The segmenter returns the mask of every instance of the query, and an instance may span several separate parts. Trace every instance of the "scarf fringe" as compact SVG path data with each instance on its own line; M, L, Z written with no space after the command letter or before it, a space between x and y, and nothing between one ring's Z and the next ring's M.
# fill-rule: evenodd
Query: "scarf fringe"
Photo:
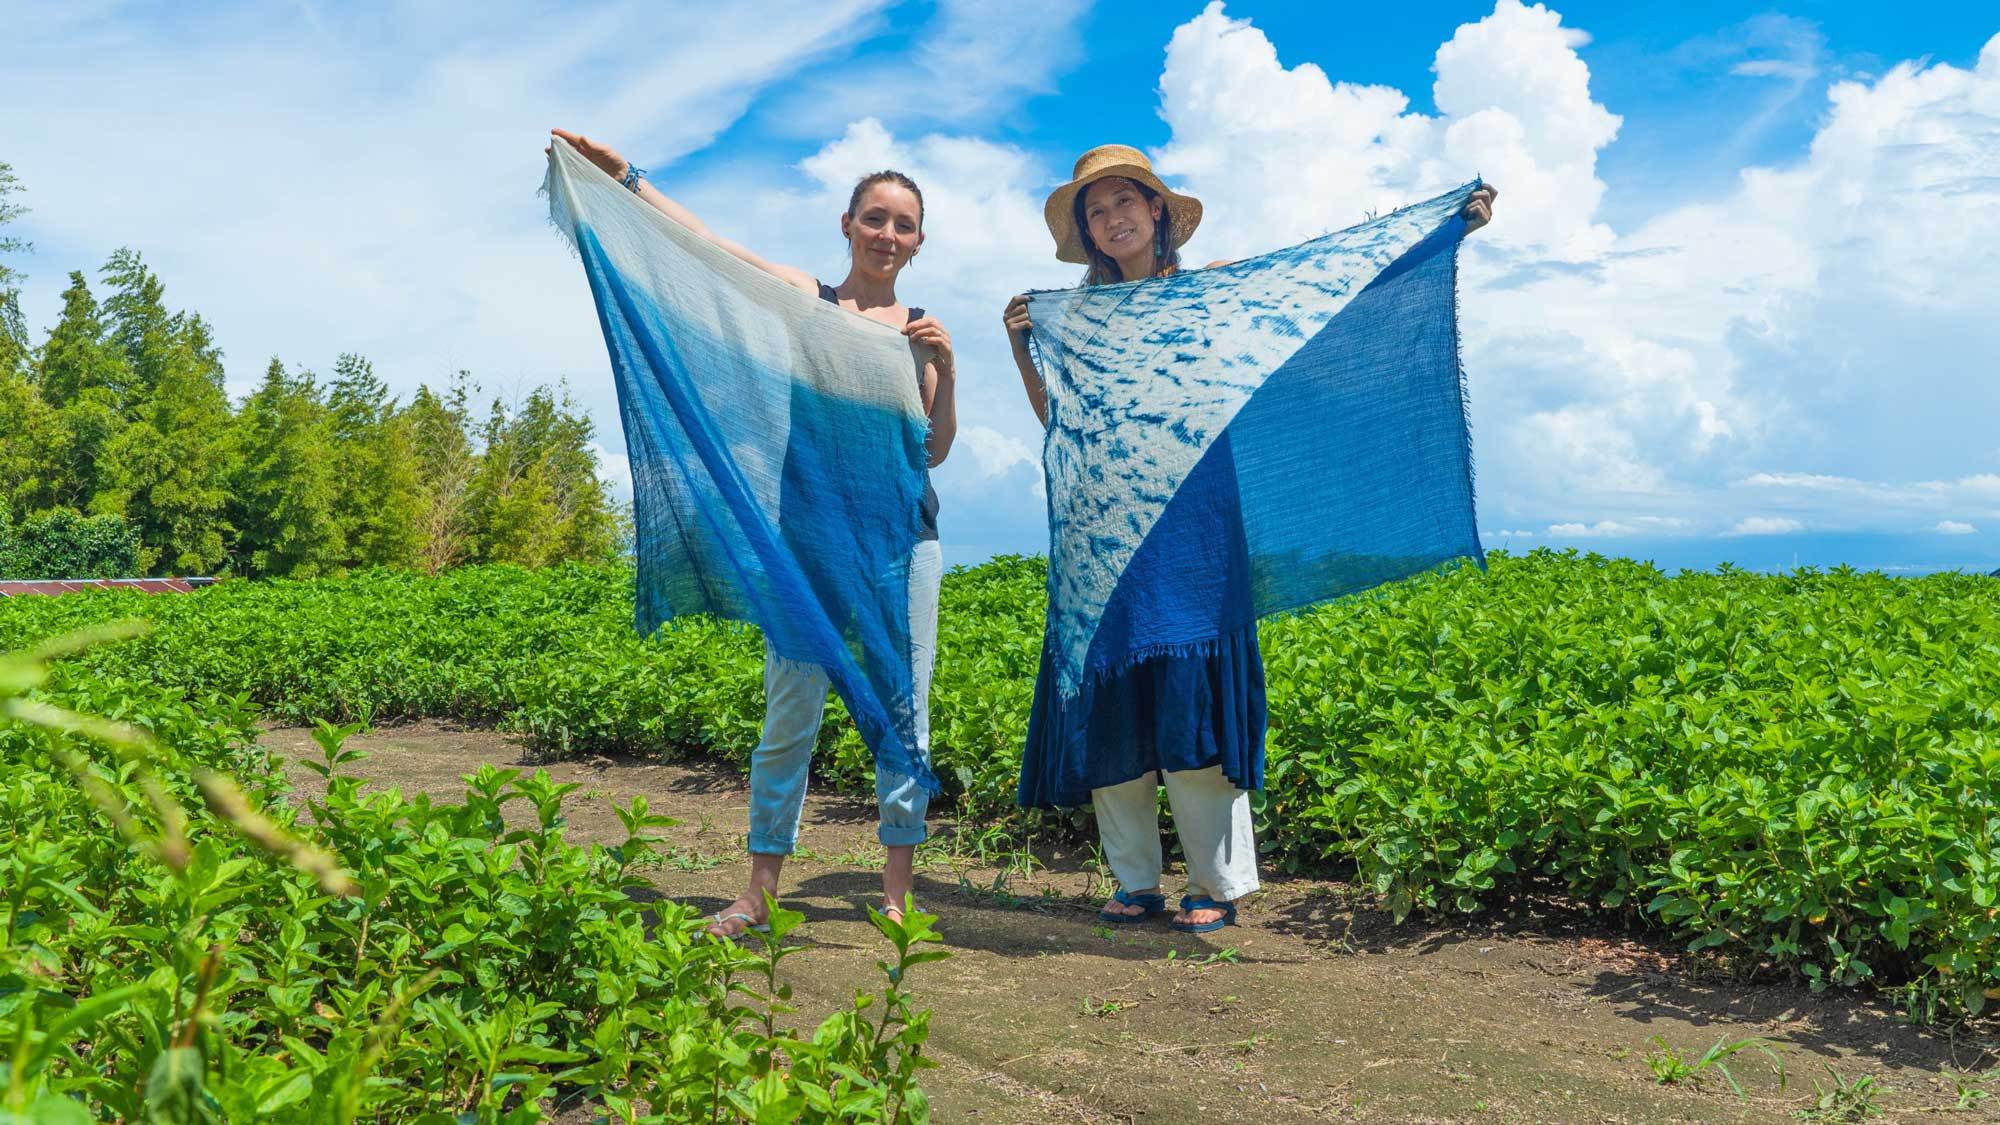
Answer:
M573 260L581 260L581 255L576 232L577 223L573 198L559 186L560 180L556 173L556 154L552 149L544 179L537 191L537 196L548 201L547 223L561 234ZM556 139L551 141L551 146L567 143Z
M1473 500L1473 511L1477 511L1476 470L1472 437L1472 415L1469 390L1469 377L1463 358L1462 335L1462 297L1459 274L1459 267L1463 238L1451 248L1452 351L1454 368L1456 372L1465 441L1466 486L1468 495ZM1485 550L1475 521L1472 533L1474 551L1472 559L1483 573L1487 568ZM1476 174L1470 186L1475 192L1484 185L1483 177Z
M1091 693L1107 681L1127 675L1140 665L1158 659L1211 661L1220 655L1227 643L1255 645L1256 622L1203 639L1146 645L1122 653L1117 660L1087 665L1081 682L1074 684L1064 684L1058 676L1058 692L1066 703Z

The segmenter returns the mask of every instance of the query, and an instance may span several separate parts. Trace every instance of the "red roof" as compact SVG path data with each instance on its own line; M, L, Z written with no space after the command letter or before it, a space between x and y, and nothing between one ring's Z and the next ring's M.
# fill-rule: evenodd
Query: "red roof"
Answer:
M67 580L20 580L0 581L0 597L47 595L51 596L102 588L129 588L148 593L186 593L197 587L212 584L215 578L197 578L176 577L168 578L81 579Z

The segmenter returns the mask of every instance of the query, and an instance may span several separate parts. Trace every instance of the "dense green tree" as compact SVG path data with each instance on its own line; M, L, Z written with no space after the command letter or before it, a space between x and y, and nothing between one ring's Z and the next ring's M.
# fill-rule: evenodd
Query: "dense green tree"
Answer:
M533 391L518 410L510 412L496 399L484 429L485 449L469 493L468 506L479 561L541 566L566 559L600 559L610 557L617 546L618 526L591 447L595 426L564 391L560 398L546 386Z
M231 414L225 394L210 376L210 366L188 339L180 338L158 361L151 395L142 402L141 416L118 435L107 452L107 510L120 510L140 535L147 569L172 574L208 574L226 557L225 541L231 530L227 521L232 437Z
M58 507L33 515L16 527L0 525L0 579L61 579L130 577L138 574L140 549L136 532L117 515L105 514L87 517L70 508Z
M312 374L290 375L274 356L258 389L246 399L234 422L228 520L238 533L232 556L237 570L250 575L312 577L339 572L348 553L337 513L339 488L330 448L331 418Z
M479 459L469 435L468 376L461 370L442 395L422 385L402 416L409 429L418 485L416 524L417 567L433 575L465 561L472 549L468 498Z
M21 372L28 366L31 355L26 325L19 306L19 295L17 290L8 289L0 292L0 377Z
M27 371L0 369L0 511L10 512L16 523L32 512L55 505L63 471L62 458L67 438L57 411L46 402Z
M56 427L49 453L57 465L47 506L62 506L91 511L103 511L108 452L127 425L113 391L95 386L85 390L56 410Z
M120 247L100 269L101 303L82 272L71 272L60 315L40 347L30 351L15 297L20 274L0 260L0 515L15 532L55 511L69 512L48 527L112 528L135 537L136 567L181 575L229 568L246 575L312 577L358 567L411 567L436 572L464 562L501 560L535 567L567 559L601 559L618 551L628 521L611 505L593 453L592 424L565 391L539 388L514 410L496 402L484 426L471 418L469 375L460 371L441 394L425 386L403 407L364 357L343 354L326 385L273 359L259 387L232 410L212 329L198 314L168 307L165 284L137 251ZM22 212L12 171L0 163L0 257L28 248L4 231Z
M348 550L348 566L416 566L419 545L418 520L422 503L412 421L398 407L368 361L358 355L344 354L337 359L327 397L330 431L341 487L337 495L336 512Z
M126 409L136 416L160 379L174 347L178 325L164 304L164 286L145 264L139 254L127 248L117 249L98 273L109 293L102 305L106 341L123 356L128 367L129 384L125 389Z
M19 286L24 276L4 260L0 260L0 379L19 372L27 366L30 352L29 335L19 307ZM0 256L29 252L33 247L26 240L4 233L26 210L24 206L11 202L10 197L22 190L8 162L0 162Z
M205 573L225 558L227 486L230 442L230 409L223 388L222 362L205 323L197 316L168 311L163 284L136 252L121 247L99 272L111 293L102 304L106 343L122 357L130 376L122 400L128 424L106 447L100 494L92 500L93 510L123 513L140 535L145 566L174 573Z
M107 338L101 310L81 271L71 271L69 288L63 292L63 312L39 351L37 366L41 391L52 406L62 409L93 391L99 392L99 400L120 409L129 378L123 353Z
M123 392L129 378L123 355L107 340L100 309L81 271L70 273L71 286L63 293L63 312L36 355L35 376L41 395L56 412L56 425L46 455L56 466L45 504L94 511L104 484L106 452L125 425Z

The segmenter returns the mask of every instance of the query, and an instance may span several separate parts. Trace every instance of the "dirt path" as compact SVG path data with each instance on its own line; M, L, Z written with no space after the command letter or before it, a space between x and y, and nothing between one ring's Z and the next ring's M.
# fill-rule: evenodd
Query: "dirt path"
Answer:
M1097 924L1087 898L1109 888L1079 857L1042 850L1031 873L1005 867L934 819L934 846L920 852L919 897L956 955L913 979L918 1000L935 1008L928 1087L942 1121L1055 1122L1530 1121L1571 1122L1796 1121L1834 1069L1847 1083L1873 1079L1872 1102L1893 1119L2000 1120L2000 1079L1985 1083L1993 1098L1961 1110L1956 1076L1989 1066L2000 1047L2000 1028L1990 1024L1950 1037L1914 1031L1878 1003L1787 986L1739 984L1672 951L1552 913L1441 928L1392 924L1340 883L1275 877L1245 905L1241 926L1196 938L1157 925L1120 931ZM714 766L602 760L544 764L556 779L583 783L571 804L572 839L621 836L611 805L642 793L655 810L675 817L669 863L654 874L661 891L712 913L742 888L748 795L742 776ZM804 912L803 953L785 962L811 1022L856 990L877 988L882 943L864 917L880 886L873 803L815 795L809 799L799 854L786 868L787 905ZM541 765L513 739L493 732L419 724L385 729L351 742L371 755L358 771L380 784L453 797L478 764ZM1647 1061L1657 1035L1684 1058L1697 1058L1714 1043L1758 1035L1782 1043L1791 1083L1783 1092L1760 1055L1745 1051L1730 1066L1750 1097L1740 1102L1719 1073L1667 1087L1655 1083ZM288 758L312 751L304 730L272 730L265 741ZM318 779L294 769L295 782L308 793Z

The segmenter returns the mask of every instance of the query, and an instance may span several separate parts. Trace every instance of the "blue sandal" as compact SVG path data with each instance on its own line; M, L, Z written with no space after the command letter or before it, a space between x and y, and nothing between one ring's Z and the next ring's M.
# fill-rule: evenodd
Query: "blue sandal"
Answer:
M1200 910L1218 910L1223 912L1223 917L1214 921L1199 923L1174 921L1170 924L1177 931L1196 934L1216 931L1236 923L1236 908L1233 902L1227 903L1217 902L1206 896L1199 897L1183 896L1180 902L1180 910L1184 913Z
M1166 909L1166 901L1163 895L1155 892L1143 892L1135 893L1120 889L1110 900L1126 906L1140 907L1144 913L1126 914L1100 910L1099 917L1101 921L1112 924L1137 924L1148 920Z

